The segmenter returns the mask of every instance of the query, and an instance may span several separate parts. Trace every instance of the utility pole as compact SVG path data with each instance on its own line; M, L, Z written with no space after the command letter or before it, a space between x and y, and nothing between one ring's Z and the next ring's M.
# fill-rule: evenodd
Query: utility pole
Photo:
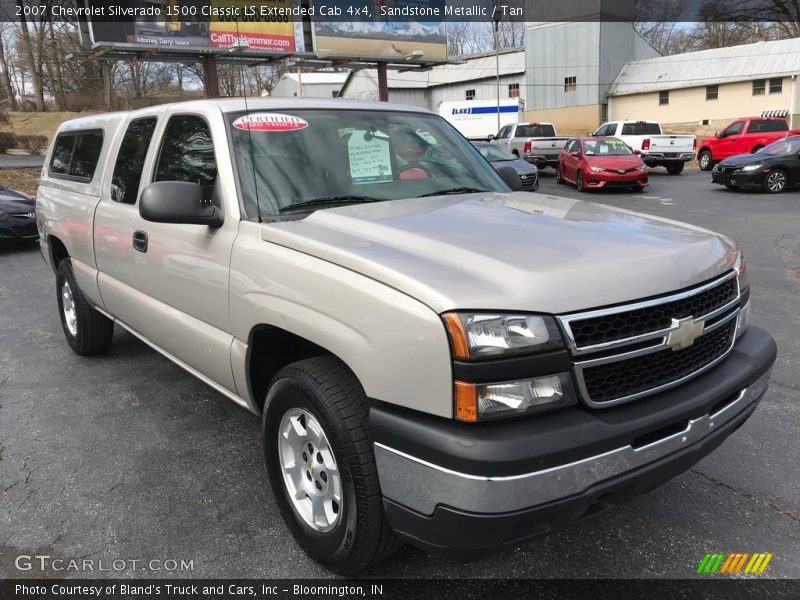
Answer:
M493 0L494 6L494 13L493 17L494 25L494 44L496 64L496 91L497 113L497 131L499 132L501 125L500 100L500 79L499 56L499 23L501 19L500 13L498 9L499 0Z
M297 77L297 83L296 96L300 97L303 96L303 92L302 75L301 67L298 65L296 69Z
M204 76L204 83L205 93L207 98L217 98L220 96L219 91L219 85L216 56L209 54L207 54L202 56L202 61Z
M379 101L389 102L388 91L387 68L387 64L384 62L377 62L378 88L378 97Z

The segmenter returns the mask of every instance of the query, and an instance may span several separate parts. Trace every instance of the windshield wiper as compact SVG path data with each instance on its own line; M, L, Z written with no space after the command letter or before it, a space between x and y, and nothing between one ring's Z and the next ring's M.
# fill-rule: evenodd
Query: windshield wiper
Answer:
M454 188L441 190L434 192L427 193L417 196L418 198L435 196L444 195L454 195L458 194L479 193L486 192L489 190L467 187L458 187Z
M340 195L342 196L322 197L286 206L279 209L280 213L288 212L301 209L325 206L352 204L375 202L383 201L386 199L366 196L354 195Z

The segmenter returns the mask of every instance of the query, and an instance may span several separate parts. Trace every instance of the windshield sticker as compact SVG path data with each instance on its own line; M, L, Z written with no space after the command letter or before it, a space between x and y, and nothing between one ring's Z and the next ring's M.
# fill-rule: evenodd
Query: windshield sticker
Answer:
M308 122L299 117L280 113L258 112L245 115L236 119L233 123L234 127L241 130L269 132L299 131L308 127Z
M366 131L355 131L348 139L348 151L352 184L384 183L393 181L389 143L387 138L372 134Z

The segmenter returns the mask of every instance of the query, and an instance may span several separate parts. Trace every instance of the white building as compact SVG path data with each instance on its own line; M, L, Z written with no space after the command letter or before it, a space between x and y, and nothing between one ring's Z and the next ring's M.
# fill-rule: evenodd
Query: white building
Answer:
M319 71L310 73L286 72L270 92L272 97L289 97L293 96L316 97L323 97L327 98L338 97L343 84L348 76L348 72Z
M388 71L387 80L390 102L419 106L436 112L443 101L497 99L497 64L494 51L459 58L458 63L436 66L426 71ZM526 81L525 74L525 48L515 48L499 51L500 98L517 97L525 98ZM351 73L342 87L341 96L355 99L378 100L378 86L377 71L373 69L362 69Z
M768 41L629 62L620 72L609 92L609 118L614 119L654 119L666 124L681 124L721 128L734 118L759 115L763 112L773 111L777 114L785 114L794 128L800 127L800 91L797 86L800 73L800 38Z

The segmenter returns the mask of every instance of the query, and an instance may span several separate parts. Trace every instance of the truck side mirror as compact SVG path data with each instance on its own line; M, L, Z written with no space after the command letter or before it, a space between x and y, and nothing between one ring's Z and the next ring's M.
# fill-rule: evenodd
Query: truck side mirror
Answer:
M496 169L498 173L509 188L513 191L521 191L521 181L517 172L511 165L503 165Z
M591 132L587 132L586 136L589 137L594 137L594 132L589 131Z
M580 155L580 151L576 150L574 150L570 152L570 155L574 157L579 157Z
M638 155L636 156L641 155L641 151L638 149L634 149L633 152L633 154Z
M487 138L488 141L491 141L495 139L495 135L493 134L489 134Z
M715 137L719 139L722 139L724 136L722 132L718 131L717 130L714 134Z
M213 228L218 228L223 224L224 218L219 208L203 199L203 187L198 183L178 181L162 181L149 184L142 192L139 202L139 214L144 220L165 223L206 225Z

